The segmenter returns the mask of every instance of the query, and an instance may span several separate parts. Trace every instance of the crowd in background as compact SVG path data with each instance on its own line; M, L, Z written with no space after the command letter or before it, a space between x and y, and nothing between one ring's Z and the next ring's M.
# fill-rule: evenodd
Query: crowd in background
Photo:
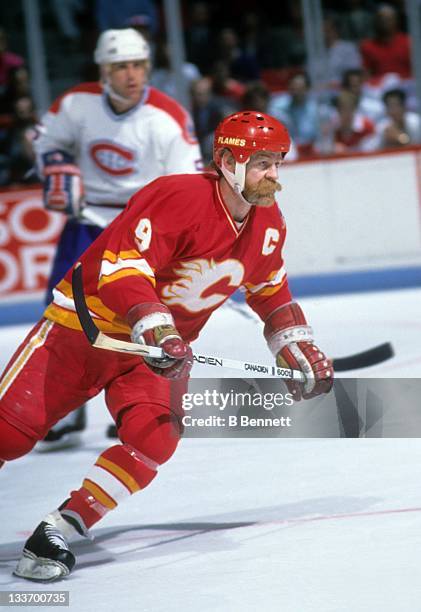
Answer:
M228 4L199 0L186 0L182 3L186 57L183 72L191 94L191 110L205 161L211 160L213 133L216 125L226 115L239 109L255 109L271 114L287 124L294 144L289 160L360 152L366 152L421 143L421 124L411 69L410 46L404 2L399 1L383 4L360 0L345 0L340 3L323 1L323 30L327 55L325 68L326 86L317 91L309 80L301 5L297 0L285 1L280 15L275 16L268 1L233 0ZM176 92L175 77L171 70L170 52L165 36L162 2L150 0L49 0L52 14L69 55L83 48L86 55L86 67L80 75L80 80L97 78L92 61L92 50L98 33L109 28L132 26L139 29L150 41L153 52L152 85L173 96ZM5 30L0 28L0 185L36 181L31 143L36 131L37 114L31 94L30 77L25 59L9 49Z
M35 180L35 175L32 170L34 159L32 148L32 141L35 135L35 127L37 118L31 93L29 72L22 57L8 50L8 44L6 34L3 28L0 28L0 185L4 185ZM32 175L32 179L28 178L28 173Z

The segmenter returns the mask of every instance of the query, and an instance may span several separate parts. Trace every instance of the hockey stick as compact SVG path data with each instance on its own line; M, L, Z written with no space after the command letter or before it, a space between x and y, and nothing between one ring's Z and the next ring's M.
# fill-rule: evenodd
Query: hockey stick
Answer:
M91 345L98 348L142 356L147 356L160 359L164 357L164 351L158 347L144 345L118 340L106 335L99 330L95 324L90 313L84 296L82 274L82 265L77 263L72 274L72 283L73 297L77 314L83 330ZM292 379L303 383L305 379L302 372L264 364L247 362L200 354L195 353L193 357L195 362L212 366L240 370L246 373L263 373L269 376L276 376L285 379Z
M72 288L76 311L83 330L89 341L94 347L138 355L159 358L164 357L164 352L158 348L114 339L101 332L94 323L86 303L83 289L82 266L80 262L75 265L72 275ZM198 354L194 354L194 360L199 363L217 367L235 369L248 373L258 372L287 379L291 379L303 382L305 377L300 371L285 369L265 364L248 362ZM393 350L390 343L386 343L347 357L333 359L334 370L339 371L368 367L382 362L393 356Z
M370 349L345 357L333 359L333 367L336 372L340 372L357 369L360 369L376 365L388 360L394 356L393 348L390 342L385 342Z
M333 361L334 368L336 372L339 372L363 368L373 366L383 362L394 356L393 349L391 343L387 342L364 351L346 357L336 358ZM251 315L245 312L239 304L230 298L229 302L231 307L248 320L258 323L258 321Z
M379 364L393 357L394 353L393 348L390 342L386 342L369 349L349 356L333 359L333 364L335 372L340 372L357 369L361 369ZM108 224L105 218L90 208L83 208L81 212L81 216L102 228L106 228ZM123 352L134 352L127 349ZM103 342L102 339L97 342ZM230 366L236 369L236 366Z
M103 229L105 229L108 225L107 220L101 215L96 212L90 208L85 207L80 210L80 217L85 220L89 221L94 224Z

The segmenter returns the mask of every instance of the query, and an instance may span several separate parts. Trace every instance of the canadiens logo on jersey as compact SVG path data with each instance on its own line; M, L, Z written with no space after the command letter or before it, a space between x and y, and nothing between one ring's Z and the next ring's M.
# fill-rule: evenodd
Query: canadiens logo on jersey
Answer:
M229 295L219 292L217 285L224 281L231 287L239 287L243 281L244 273L244 265L236 259L227 259L220 262L204 259L197 259L181 263L182 267L174 270L175 274L181 278L163 288L161 294L162 302L168 305L178 305L191 312L198 312L215 307L225 301Z
M90 154L96 166L106 173L115 176L125 176L135 173L135 168L136 152L133 150L118 144L108 141L96 141L90 145Z

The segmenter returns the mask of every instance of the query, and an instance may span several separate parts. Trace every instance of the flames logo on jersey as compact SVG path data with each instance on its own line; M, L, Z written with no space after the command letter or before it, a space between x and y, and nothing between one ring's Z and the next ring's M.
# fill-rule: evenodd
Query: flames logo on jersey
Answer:
M95 164L104 172L113 176L126 176L135 172L135 166L136 152L130 149L121 146L109 141L97 141L91 144L90 149L90 154Z
M227 299L228 294L220 293L210 291L211 287L226 279L228 285L234 290L241 285L244 275L244 265L236 259L228 259L220 262L204 259L198 259L181 263L182 267L173 271L180 279L162 288L161 301L168 305L179 305L191 312L198 312L215 307Z

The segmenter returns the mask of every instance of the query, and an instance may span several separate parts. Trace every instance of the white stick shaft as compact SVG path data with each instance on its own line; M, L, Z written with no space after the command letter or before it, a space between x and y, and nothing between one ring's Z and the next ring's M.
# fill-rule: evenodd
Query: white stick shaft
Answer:
M216 367L233 369L242 371L248 375L256 373L283 378L284 379L290 379L301 382L305 382L305 377L303 373L299 371L285 368L281 368L267 364L248 362L200 354L194 353L194 362Z
M79 215L84 219L93 223L99 227L105 229L108 225L107 220L102 216L97 213L89 207L83 207Z
M164 357L164 352L161 348L157 347L133 343L112 338L100 332L99 333L93 345L98 348L137 355L160 359Z
M229 359L195 353L193 356L194 362L219 368L226 368L239 370L248 375L256 373L261 373L289 380L304 382L305 378L303 373L299 371L265 364ZM165 357L162 348L118 340L99 332L99 333L93 345L98 348L143 356L147 356L159 359Z

